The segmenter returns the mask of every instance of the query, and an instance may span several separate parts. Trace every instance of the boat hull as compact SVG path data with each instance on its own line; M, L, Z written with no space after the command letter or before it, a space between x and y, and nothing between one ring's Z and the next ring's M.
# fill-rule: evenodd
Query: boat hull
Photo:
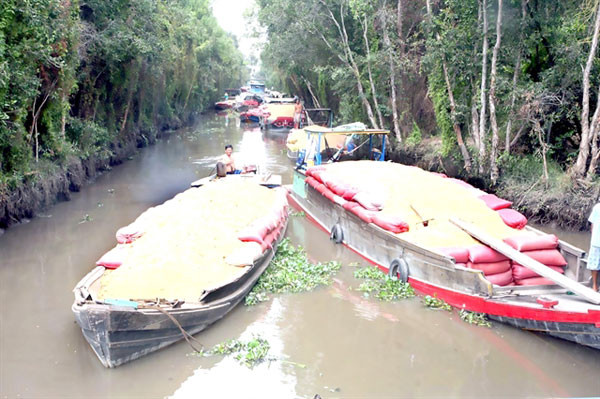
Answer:
M275 245L263 254L239 279L208 293L198 304L184 304L179 308L137 308L96 303L90 300L82 301L76 300L72 307L77 323L81 328L84 336L104 366L113 368L141 357L184 339L180 326L189 335L196 334L226 315L231 310L246 296L266 269L274 256L277 246ZM91 278L87 275L75 289L77 299L78 291L87 287L98 278ZM277 244L284 235L285 227L277 239ZM99 274L96 268L92 273Z
M588 303L572 295L568 295L565 290L555 286L521 287L500 287L492 285L479 270L457 266L451 258L433 252L403 240L371 223L367 224L359 218L331 201L303 182L304 176L300 173L295 173L293 187L288 187L288 200L291 206L304 212L308 218L328 234L335 228L342 231L342 244L388 274L393 260L403 259L408 266L408 282L420 293L437 297L460 309L487 314L492 319L528 330L539 331L600 350L600 306ZM558 300L559 304L554 307L546 307L538 298L550 298ZM580 263L571 254L565 253L565 258L571 263Z

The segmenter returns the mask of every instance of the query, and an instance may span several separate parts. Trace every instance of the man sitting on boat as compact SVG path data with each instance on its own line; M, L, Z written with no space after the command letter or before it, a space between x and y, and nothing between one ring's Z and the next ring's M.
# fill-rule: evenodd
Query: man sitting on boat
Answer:
M233 155L233 147L230 143L225 146L225 153L219 160L216 165L216 172L218 177L224 177L229 174L240 174L256 172L256 165L246 165L241 169L236 169L235 159Z
M296 98L294 109L294 114L293 118L294 126L295 129L298 129L300 125L303 106L298 98Z

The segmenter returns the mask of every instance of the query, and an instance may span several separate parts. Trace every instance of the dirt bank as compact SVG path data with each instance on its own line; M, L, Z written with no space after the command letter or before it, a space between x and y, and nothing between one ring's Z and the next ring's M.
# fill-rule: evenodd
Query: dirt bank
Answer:
M68 161L65 166L50 174L41 172L30 176L28 180L14 190L0 190L0 230L30 219L43 210L60 201L70 200L72 192L78 192L83 185L97 177L101 173L112 166L120 164L135 153L137 149L155 143L158 138L164 137L180 127L172 124L163 126L159 132L143 131L132 132L125 142L111 146L112 155L107 158L90 157L86 159L73 158Z

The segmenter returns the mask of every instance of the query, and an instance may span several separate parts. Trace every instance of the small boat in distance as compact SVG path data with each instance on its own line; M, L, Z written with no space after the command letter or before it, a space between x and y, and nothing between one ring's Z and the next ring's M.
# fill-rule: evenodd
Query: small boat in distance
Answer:
M256 178L229 177L209 181L187 190L161 205L147 210L134 223L117 231L118 245L102 257L95 268L74 287L75 299L72 310L85 338L104 366L115 367L153 352L183 339L188 339L224 316L245 297L268 266L287 227L288 214L285 190L281 188L269 189L258 183ZM248 201L248 196L253 196L257 202Z

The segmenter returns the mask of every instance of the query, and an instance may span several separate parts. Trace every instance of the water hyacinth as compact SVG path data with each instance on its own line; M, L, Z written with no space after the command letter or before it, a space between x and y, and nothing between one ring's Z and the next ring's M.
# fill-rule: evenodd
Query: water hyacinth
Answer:
M423 304L428 307L434 309L439 309L448 311L452 311L452 306L443 300L438 298L428 295L424 297L423 298Z
M487 319L485 314L483 313L472 312L461 309L459 312L460 319L468 323L485 327L491 327L491 323Z
M203 352L202 356L219 355L226 355L236 353L235 358L237 360L242 364L250 368L251 368L267 359L266 357L270 348L268 341L260 337L255 337L246 343L239 340L232 339L216 345L210 350Z
M384 301L391 301L409 298L416 296L414 290L409 284L388 276L375 267L366 267L353 272L356 279L364 279L365 281L360 284L357 291L361 291L365 297L374 296L378 299Z
M245 305L254 305L258 303L269 299L269 294L282 293L295 293L309 291L321 285L328 285L332 283L331 278L340 268L342 264L333 261L313 264L309 262L306 253L302 247L295 247L291 245L289 239L285 238L280 242L276 254L268 268L262 275L250 293L245 297Z

